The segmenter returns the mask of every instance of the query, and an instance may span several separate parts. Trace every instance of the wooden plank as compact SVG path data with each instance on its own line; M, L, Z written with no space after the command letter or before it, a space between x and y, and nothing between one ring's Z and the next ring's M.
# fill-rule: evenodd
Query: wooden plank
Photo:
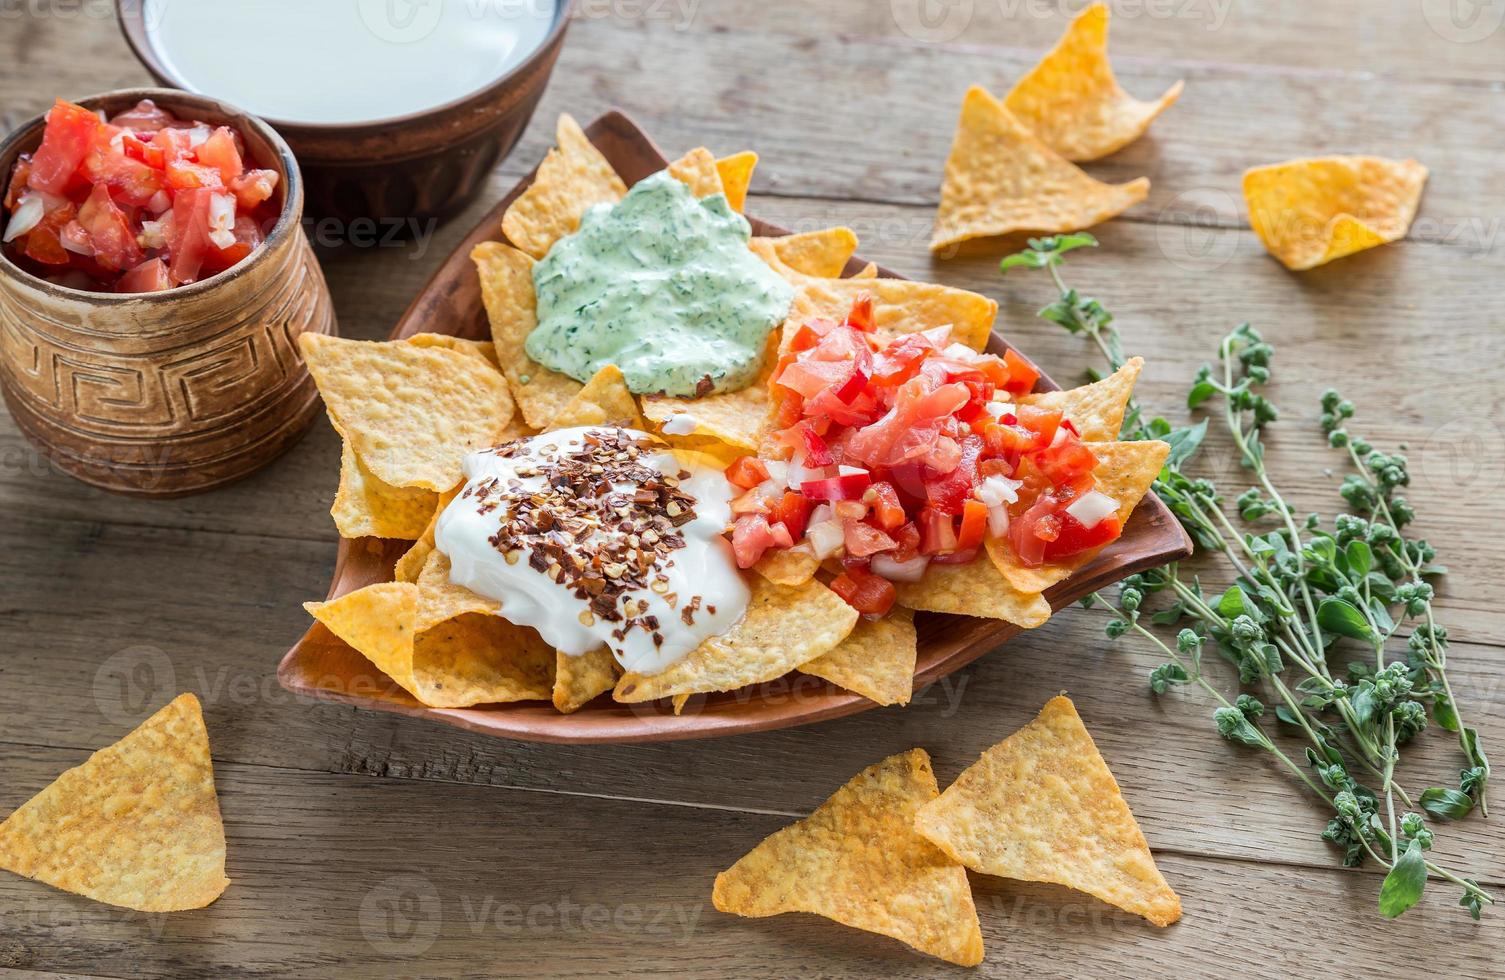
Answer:
M895 943L804 914L750 921L715 912L708 900L713 877L789 817L668 807L629 801L592 801L461 786L437 794L430 785L221 764L217 773L229 840L230 890L206 911L149 917L108 909L9 875L0 875L0 901L8 915L1 946L20 967L79 971L124 961L133 976L170 978L232 975L365 976L782 975L918 977L940 975L946 968ZM1200 975L1217 956L1251 978L1370 972L1397 975L1434 968L1440 954L1459 975L1487 976L1503 933L1499 916L1475 927L1440 888L1401 921L1386 924L1374 909L1374 876L1160 854L1157 861L1186 904L1185 920L1164 932L1066 889L975 877L974 885L988 956L976 976ZM54 750L7 757L0 801L8 805L78 754ZM1342 944L1281 941L1290 921L1321 921L1324 934L1344 936Z

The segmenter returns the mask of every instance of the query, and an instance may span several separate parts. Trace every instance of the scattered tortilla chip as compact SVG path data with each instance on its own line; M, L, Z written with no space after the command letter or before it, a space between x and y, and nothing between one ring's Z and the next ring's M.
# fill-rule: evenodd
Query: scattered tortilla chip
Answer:
M709 637L696 649L658 674L624 673L612 695L619 702L636 703L674 695L728 691L780 677L835 647L853 630L858 613L827 587L813 580L798 586L780 586L754 575L749 580L751 595L745 617L723 635Z
M583 386L575 379L540 365L526 355L524 341L536 326L536 296L532 279L533 260L522 252L501 243L483 241L472 250L471 257L478 269L483 301L491 327L495 353L527 425L535 429L543 429Z
M1071 421L1084 441L1103 442L1118 440L1125 413L1135 385L1144 363L1142 358L1137 356L1128 360L1117 372L1094 383L1067 390L1030 394L1017 397L1014 403L1061 411Z
M753 567L755 571L766 579L776 584L790 586L799 585L812 579L816 570L820 567L820 563L810 551L797 548L767 551Z
M1094 471L1096 489L1118 501L1118 519L1124 524L1158 476L1170 449L1167 443L1154 440L1095 443L1090 447L1099 461ZM991 562L1014 589L1029 593L1042 592L1068 577L1096 557L1101 548L1081 553L1063 561L1029 567L1021 566L1006 539L989 537L985 545Z
M667 169L670 175L688 185L697 199L725 192L716 161L710 151L703 147L698 147L670 164Z
M786 266L804 275L823 278L839 278L858 247L857 235L849 228L839 226L774 238L760 238L753 240L759 244L753 249L761 255L771 252Z
M871 279L877 277L877 267L876 263L870 261L861 269L848 278L857 279Z
M761 369L756 379L746 387L732 392L715 392L702 397L689 399L666 395L644 395L641 400L643 416L661 425L678 416L685 416L694 423L691 436L716 441L740 454L757 452L772 408L768 383L776 363L779 335L777 331L770 334ZM684 436L670 436L676 444Z
M599 370L571 401L562 408L547 427L546 431L578 426L619 426L643 430L647 426L638 410L637 403L627 386L620 368L609 364Z
M1415 215L1429 170L1417 161L1360 156L1335 156L1294 160L1251 169L1245 172L1242 183L1251 225L1268 251L1291 270L1306 270L1353 253L1403 238Z
M1036 628L1047 622L1053 610L1038 590L1021 590L1013 586L994 564L980 558L964 564L930 564L920 582L896 583L897 603L909 609L966 615L1003 620L1026 629Z
M891 757L862 771L804 820L776 832L716 878L712 902L719 911L750 917L765 917L793 911L814 913L851 927L897 939L922 952L959 965L972 966L982 961L984 945L966 871L913 831L913 820L920 807L937 799L937 786L928 754L920 748Z
M486 610L497 608L494 602L472 594L468 600L458 594L401 581L375 584L323 603L304 603L307 611L421 702L432 707L456 707L521 700L548 700L552 694L555 652L533 630L517 626Z
M1088 228L1119 214L1146 198L1151 183L1144 177L1119 186L1099 182L1050 149L986 90L974 85L966 95L945 171L931 249L934 253L968 240L1023 231L1048 233L1067 232Z
M619 673L617 663L607 647L601 647L578 656L557 652L552 700L555 708L562 713L572 713L590 701L614 687Z
M1015 85L1005 98L1004 105L1048 147L1070 161L1090 161L1109 155L1141 137L1156 117L1177 100L1184 82L1176 81L1159 99L1149 103L1133 98L1118 85L1107 54L1110 8L1101 2L1092 4L1075 18L1055 48Z
M752 151L744 151L716 160L715 164L724 192L732 209L740 213L744 210L745 203L753 172L759 159L758 154Z
M435 549L435 531L438 518L453 499L463 489L463 483L457 483L453 488L439 495L434 511L422 532L411 547L397 560L394 570L395 581L417 583L430 554Z
M466 452L491 445L512 419L514 405L503 376L480 357L451 349L396 342L352 341L308 331L299 337L299 346L329 412L363 464L385 483L397 487L416 487L436 491L446 490L460 480L462 459Z
M421 536L433 516L439 495L434 491L418 488L392 486L380 480L361 463L346 439L342 444L340 483L331 509L331 513L341 536L351 539L366 536L412 540Z
M509 207L502 220L502 231L511 243L537 260L544 257L555 241L576 231L586 210L597 203L615 203L627 193L626 186L605 158L587 138L575 120L567 114L560 114L556 128L557 148L550 150L539 167L534 181Z
M198 698L183 693L118 742L91 755L84 763L67 771L0 824L0 867L59 889L103 903L144 912L171 912L202 908L214 902L230 883L225 874L226 846L206 731Z
M985 752L938 799L919 808L915 829L953 858L977 872L1020 880L1057 883L1097 897L1163 927L1181 918L1181 902L1158 871L1147 843L1110 771L1068 697L1058 696L1049 702L1034 721Z
M906 704L911 699L917 656L917 634L912 610L895 606L887 616L877 620L861 620L845 640L834 649L801 666L800 672L822 678L881 705Z

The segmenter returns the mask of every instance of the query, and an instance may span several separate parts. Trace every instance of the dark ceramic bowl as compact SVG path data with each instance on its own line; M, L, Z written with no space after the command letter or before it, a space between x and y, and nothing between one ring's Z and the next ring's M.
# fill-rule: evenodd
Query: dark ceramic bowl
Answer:
M130 88L76 100L81 105L113 115L147 98L180 116L236 127L257 165L277 171L280 215L256 251L231 268L192 284L154 293L120 294L69 288L38 278L0 254L0 391L21 433L57 467L82 481L114 491L147 496L177 496L221 486L261 468L293 444L319 412L320 399L295 345L303 331L336 332L335 315L322 273L302 228L303 186L292 152L275 131L256 118L217 100L173 90ZM26 122L0 144L0 180L7 179L18 156L40 145L44 116Z
M563 42L576 0L559 0L550 29L542 44L522 62L485 87L459 99L415 113L378 120L345 124L313 124L267 118L292 147L303 172L308 213L349 222L361 218L399 229L410 227L409 220L445 219L463 208L481 191L490 172L518 141L542 96ZM116 5L123 33L138 58L160 83L179 89L190 88L155 51L148 36L142 0L117 0Z

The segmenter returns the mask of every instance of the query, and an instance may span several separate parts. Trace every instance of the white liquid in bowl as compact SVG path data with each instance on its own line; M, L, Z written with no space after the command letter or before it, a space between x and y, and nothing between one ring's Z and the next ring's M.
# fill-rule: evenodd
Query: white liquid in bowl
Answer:
M350 123L377 120L414 113L459 99L488 85L527 58L545 40L555 17L556 0L145 0L143 15L151 48L185 86L273 120L306 123Z

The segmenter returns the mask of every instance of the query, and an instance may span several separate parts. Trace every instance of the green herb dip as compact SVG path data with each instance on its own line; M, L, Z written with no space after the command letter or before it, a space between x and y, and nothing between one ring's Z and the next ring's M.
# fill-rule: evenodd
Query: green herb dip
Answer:
M526 353L537 362L584 382L607 363L619 366L632 392L693 396L706 376L716 391L735 391L753 382L760 367L769 333L785 319L795 290L747 248L751 227L719 194L698 200L684 183L661 171L636 184L619 203L596 205L585 213L578 231L558 241L534 269L538 324L525 341Z

